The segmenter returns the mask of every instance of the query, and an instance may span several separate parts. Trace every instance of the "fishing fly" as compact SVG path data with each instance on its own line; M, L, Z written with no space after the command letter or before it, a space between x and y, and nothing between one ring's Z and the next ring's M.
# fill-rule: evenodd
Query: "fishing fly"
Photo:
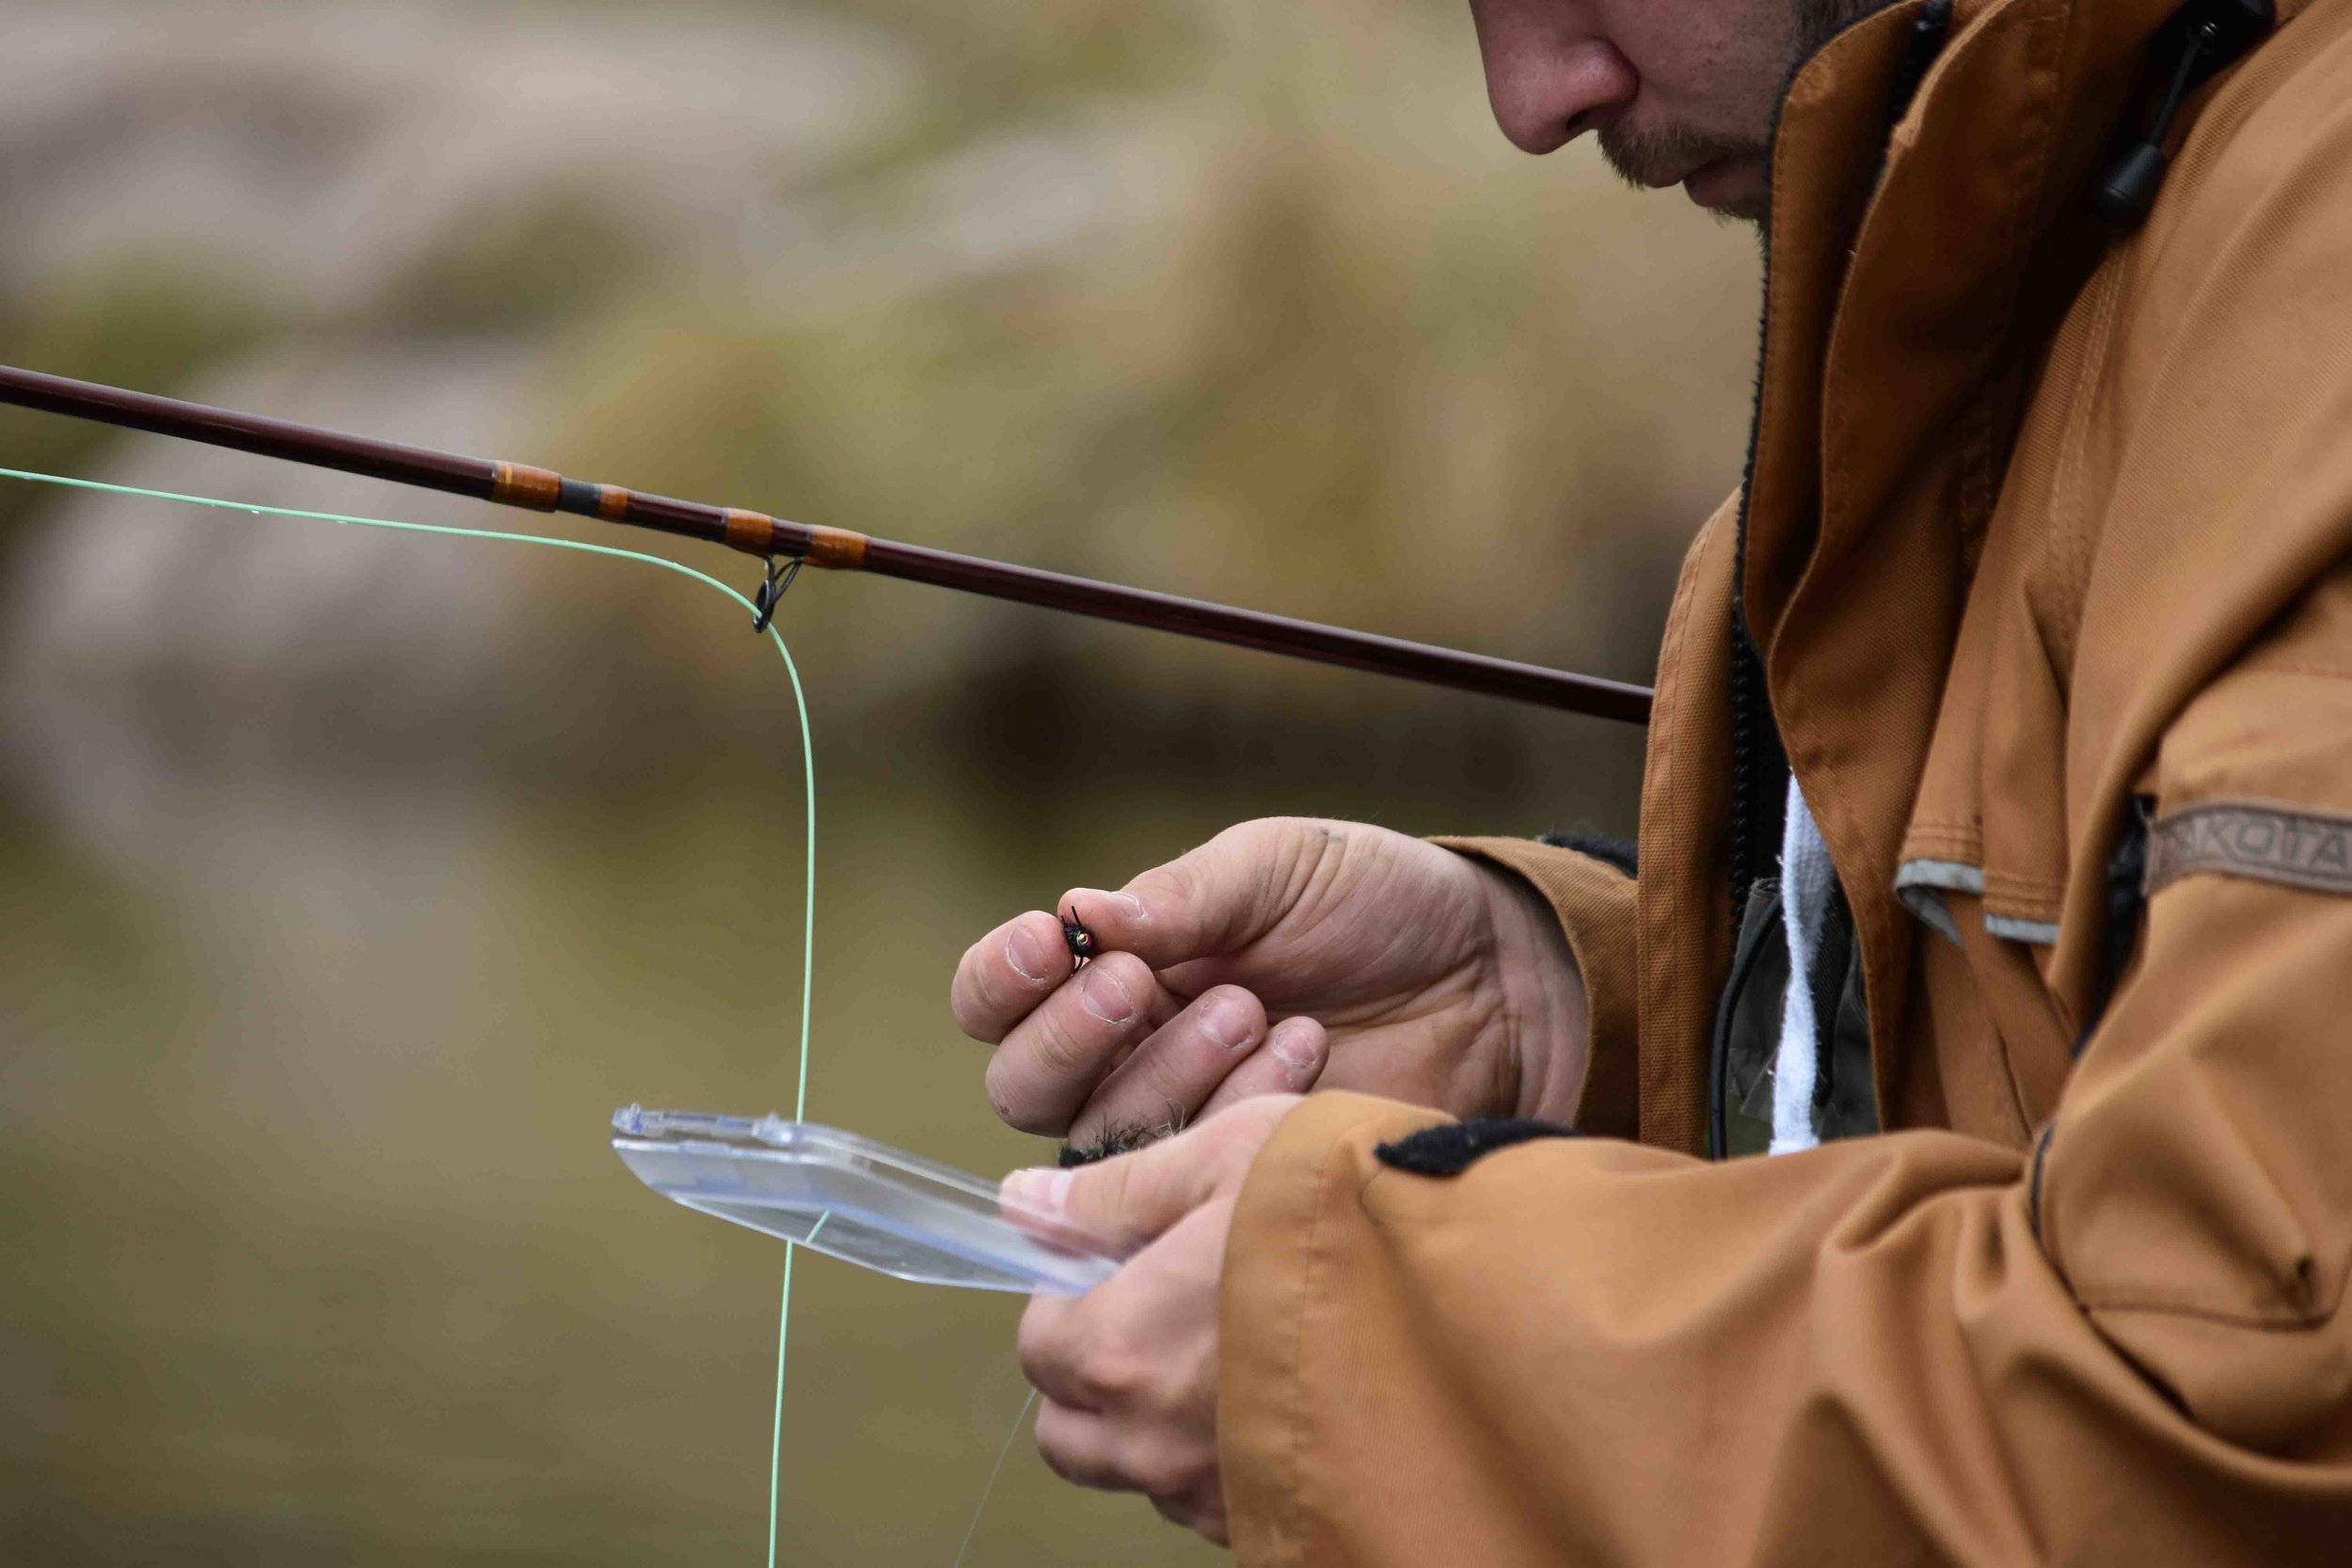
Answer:
M1073 904L1061 917L1061 927L1065 942L1073 959L1073 971L1082 968L1097 952L1097 940L1094 934L1078 917Z

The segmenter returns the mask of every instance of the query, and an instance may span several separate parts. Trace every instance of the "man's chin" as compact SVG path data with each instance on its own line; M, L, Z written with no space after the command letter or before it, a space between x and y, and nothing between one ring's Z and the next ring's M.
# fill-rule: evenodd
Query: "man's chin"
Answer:
M1753 222L1761 221L1768 206L1769 172L1766 159L1756 154L1734 154L1709 162L1686 176L1681 183L1693 203L1726 217Z

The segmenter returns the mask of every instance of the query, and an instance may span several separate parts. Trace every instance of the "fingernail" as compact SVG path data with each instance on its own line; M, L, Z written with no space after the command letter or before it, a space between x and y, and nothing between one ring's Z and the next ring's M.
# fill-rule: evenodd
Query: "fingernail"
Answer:
M1089 965L1082 974L1080 990L1082 1003L1088 1011L1101 1021L1111 1023L1122 1023L1134 1015L1135 1005L1124 986L1100 963Z
M1033 982L1041 982L1049 976L1051 959L1035 934L1024 927L1016 927L1009 935L1005 943L1005 954L1008 963L1023 977Z
M1314 1066L1321 1053L1319 1034L1310 1020L1286 1021L1272 1032L1268 1045L1279 1061L1294 1069L1304 1070Z
M1016 1170L1006 1179L1004 1188L1008 1197L1023 1207L1042 1214L1058 1214L1065 1209L1069 1192L1076 1175L1075 1170L1035 1167Z
M1230 1050L1246 1044L1253 1030L1253 1010L1239 1000L1228 997L1211 1003L1203 1007L1200 1022L1201 1030L1213 1042Z
M1128 893L1086 889L1074 892L1071 896L1072 903L1077 908L1082 919L1086 907L1110 903L1120 906L1131 919L1140 920L1148 917L1140 900Z

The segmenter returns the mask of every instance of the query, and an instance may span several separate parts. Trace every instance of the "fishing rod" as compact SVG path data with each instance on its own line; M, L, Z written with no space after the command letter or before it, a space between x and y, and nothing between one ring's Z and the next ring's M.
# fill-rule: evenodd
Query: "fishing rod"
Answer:
M781 590L776 562L873 574L1611 720L1646 723L1653 695L1648 688L877 538L852 531L570 479L546 467L459 455L0 365L0 404L156 434L542 513L564 513L726 546L770 564L761 598L764 619Z

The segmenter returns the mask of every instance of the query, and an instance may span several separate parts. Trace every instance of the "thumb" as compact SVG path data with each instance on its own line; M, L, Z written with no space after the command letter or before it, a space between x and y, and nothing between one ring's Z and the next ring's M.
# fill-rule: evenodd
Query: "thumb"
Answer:
M1138 875L1120 893L1078 888L1064 895L1060 908L1094 933L1098 951L1128 951L1157 970L1235 952L1264 936L1290 912L1311 881L1325 856L1340 850L1339 825L1303 818L1265 818L1237 825L1175 860Z

